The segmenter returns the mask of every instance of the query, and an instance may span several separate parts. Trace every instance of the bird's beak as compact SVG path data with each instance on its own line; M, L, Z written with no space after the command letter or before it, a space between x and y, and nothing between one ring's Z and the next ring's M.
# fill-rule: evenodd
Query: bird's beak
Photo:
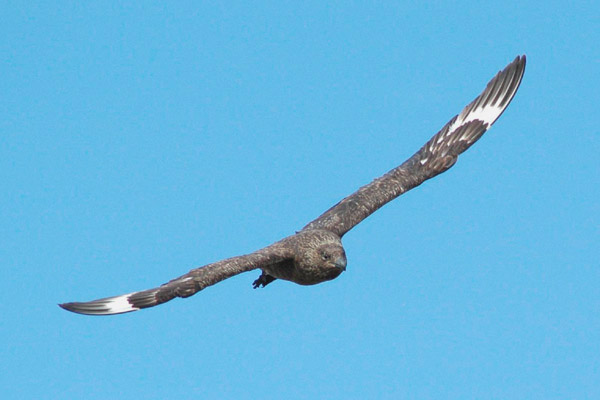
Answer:
M339 268L343 271L346 271L347 261L345 257L338 257L335 261L335 266Z

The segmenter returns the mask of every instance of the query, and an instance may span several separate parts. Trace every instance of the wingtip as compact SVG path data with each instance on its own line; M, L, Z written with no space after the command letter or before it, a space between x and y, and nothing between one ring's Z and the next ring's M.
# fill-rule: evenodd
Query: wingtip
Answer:
M110 315L126 313L139 310L141 308L131 304L128 299L131 294L124 295L100 299L87 302L71 302L58 304L61 308L74 313L88 315Z
M73 312L77 312L77 306L76 308L77 303L70 302L68 303L59 303L58 306L63 309L67 311Z
M516 74L518 74L522 75L524 71L526 64L527 59L525 54L521 54L516 56L513 61L511 61L508 65L498 72L498 76L499 75L506 71L515 71Z
M523 55L518 55L515 59L511 64L516 65L517 70L521 71L521 75L522 75L525 68L527 62L527 58L525 54L521 54Z
M70 303L59 303L58 306L63 309L67 311L83 315L93 315L83 311L78 305L83 303L72 302L68 302Z

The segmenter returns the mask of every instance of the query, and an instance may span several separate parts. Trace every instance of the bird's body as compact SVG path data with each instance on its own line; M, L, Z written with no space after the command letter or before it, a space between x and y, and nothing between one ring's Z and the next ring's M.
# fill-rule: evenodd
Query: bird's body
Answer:
M488 83L485 91L453 118L415 154L402 164L343 199L320 216L308 224L300 231L256 252L219 261L196 269L157 288L86 302L79 302L60 304L65 309L81 314L102 315L124 313L158 305L177 297L188 297L207 287L237 274L259 268L263 272L254 283L254 287L265 286L276 279L288 280L303 285L312 285L336 278L345 270L347 262L341 239L347 232L386 203L453 166L459 155L482 136L507 107L517 91L525 69L525 56L519 56Z
M282 262L266 266L262 268L265 274L274 278L291 281L303 285L312 285L336 278L346 267L346 256L341 242L341 238L334 233L326 230L314 229L312 230L303 230L276 243L284 248L292 250L293 257Z

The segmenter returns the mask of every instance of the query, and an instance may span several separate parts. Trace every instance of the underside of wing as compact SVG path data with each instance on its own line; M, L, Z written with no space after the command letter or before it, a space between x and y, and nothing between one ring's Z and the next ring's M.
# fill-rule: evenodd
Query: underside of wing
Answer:
M482 93L453 118L415 154L401 165L361 188L335 205L309 224L303 229L327 229L341 236L357 224L388 202L429 179L449 169L456 161L459 155L467 149L481 137L502 114L514 96L521 82L524 73L526 61L525 56L519 56L492 79Z
M74 302L59 304L63 309L77 313L91 315L108 315L126 313L162 304L177 297L186 298L210 286L240 273L264 267L283 261L289 257L289 252L284 248L276 244L251 254L227 259L192 270L188 273L156 288L85 302Z

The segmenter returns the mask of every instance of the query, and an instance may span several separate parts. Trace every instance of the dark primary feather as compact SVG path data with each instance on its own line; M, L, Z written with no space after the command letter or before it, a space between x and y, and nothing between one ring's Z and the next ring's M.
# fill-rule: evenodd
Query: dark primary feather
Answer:
M459 155L467 149L482 136L504 111L516 93L524 73L526 61L525 56L519 56L489 82L485 90L459 114L453 118L416 153L401 165L357 190L356 192L345 198L303 228L304 230L317 229L326 229L342 236L364 219L388 202L429 179L449 169L456 161Z

